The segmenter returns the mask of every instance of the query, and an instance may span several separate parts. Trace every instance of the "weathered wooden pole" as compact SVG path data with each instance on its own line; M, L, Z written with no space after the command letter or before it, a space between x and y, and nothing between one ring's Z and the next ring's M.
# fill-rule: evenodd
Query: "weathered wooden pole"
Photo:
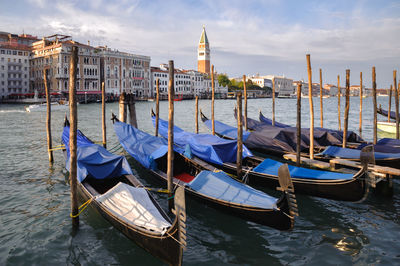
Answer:
M168 202L169 210L172 210L174 206L173 201L173 182L172 184L173 176L173 168L174 154L173 145L174 141L173 137L174 115L174 61L170 59L169 64L169 73L168 96L169 103L168 130L168 154L167 161L167 178L168 186L167 184L168 194Z
M396 139L399 139L399 89L397 87L397 72L395 69L393 72L393 79L394 83L393 86L396 91L395 106L396 104Z
M363 87L362 72L360 72L360 104L359 111L360 109L359 114L359 127L360 137L362 134L362 112L363 96Z
M338 90L338 95L337 93L338 101L338 130L341 131L341 119L340 102L341 93L340 86L340 75L338 75L337 78L338 86L337 84Z
M247 96L246 79L246 75L243 75L243 79L244 93L244 127L246 131L248 130L247 121Z
M310 118L310 143L309 147L310 159L314 159L314 111L313 107L312 90L312 72L310 58L310 54L308 54L306 55L307 63L308 74L309 84L309 98Z
M320 125L322 129L323 127L323 95L322 74L322 70L320 67L319 71L320 77L320 117L321 115L320 119L321 119L320 121Z
M126 123L127 119L127 109L126 94L127 93L123 92L120 94L119 103L119 119L121 122Z
M237 171L237 175L238 179L241 179L242 175L242 162L243 144L242 137L243 133L242 120L242 96L241 92L237 92L237 109L238 107L237 114L237 157L236 161Z
M131 93L129 93L128 101L129 117L129 122L133 127L138 128L137 121L136 113L135 102L135 96Z
M155 132L155 136L158 136L159 122L159 99L160 95L159 84L159 79L157 79L156 82L156 109Z
M275 78L273 78L272 81L272 126L275 126Z
M195 99L195 131L197 135L199 132L198 116L198 96L196 96Z
M78 123L76 96L76 79L78 59L78 47L73 45L70 62L69 89L69 98L70 120L70 132L69 136L70 156L70 175L69 175L71 191L71 212L72 222L73 228L77 228L79 225L78 207L77 188L77 121Z
M373 115L374 119L373 120L373 144L376 144L377 142L377 107L376 82L376 76L375 67L372 67L372 84L373 102L373 111L374 109Z
M106 103L105 104L106 100L105 85L104 80L101 84L102 92L102 129L103 147L105 148L107 147L106 132L106 107L105 109Z
M50 92L48 87L47 78L47 73L48 69L44 69L43 74L43 79L45 88L47 107L47 117L46 121L47 141L48 153L49 159L49 163L52 164L54 162L52 148L52 144L51 125L51 103Z
M390 85L389 93L389 97L388 110L388 121L389 123L391 118L390 116L391 110L391 106L392 90L392 85Z
M301 148L301 90L302 84L300 81L297 85L297 121L296 125L297 129L296 140L296 165L299 166L300 166L301 162L300 152Z
M212 134L215 135L215 128L214 111L214 107L215 93L214 76L214 65L212 65L211 68L211 73L212 89L212 101L211 108L212 124Z
M350 102L349 103L350 99L350 71L348 68L346 71L346 96L345 94L346 99L345 106L344 121L343 140L343 148L346 148L347 142L348 123L349 110Z

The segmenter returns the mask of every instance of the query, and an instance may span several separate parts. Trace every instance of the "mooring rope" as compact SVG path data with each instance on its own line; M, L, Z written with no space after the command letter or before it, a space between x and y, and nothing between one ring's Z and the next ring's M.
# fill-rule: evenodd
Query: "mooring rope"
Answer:
M74 215L71 213L70 212L70 217L73 218L75 218L79 216L87 207L92 202L93 198L90 198L90 199L81 205L78 209L79 210L81 210L77 213L79 214Z

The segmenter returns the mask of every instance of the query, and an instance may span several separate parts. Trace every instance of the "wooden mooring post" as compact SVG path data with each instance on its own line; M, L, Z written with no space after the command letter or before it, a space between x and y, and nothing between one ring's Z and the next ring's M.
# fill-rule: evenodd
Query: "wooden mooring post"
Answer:
M47 142L47 146L48 150L49 162L51 165L54 161L52 148L52 144L51 125L51 100L50 93L47 80L47 75L48 69L44 69L43 72L43 80L45 89L47 106L47 117L46 122Z
M155 136L158 136L159 124L159 99L160 95L159 84L160 80L158 78L156 81L156 110L155 127Z
M71 212L72 222L73 228L77 228L79 225L78 207L77 188L77 121L78 123L76 96L76 79L78 59L78 47L73 45L70 62L69 89L69 98L70 120L70 133L69 137L70 155L70 175L69 175L71 191Z
M297 121L296 126L297 130L296 139L296 166L298 166L298 168L301 164L300 149L301 151L301 92L302 84L300 81L297 85Z
M242 96L241 92L238 92L237 95L237 157L236 161L237 171L237 178L241 180L242 174L242 162L243 144L242 135L243 135L242 114Z
M359 131L361 137L362 135L362 109L363 105L362 107L363 101L363 85L362 72L360 72L360 92L359 94L360 98L359 115Z
M314 159L314 111L313 107L312 90L312 72L310 58L310 54L308 54L306 55L307 63L308 77L309 83L309 98L310 118L310 142L309 149L310 159Z
M399 139L399 88L397 88L397 72L395 69L393 72L393 79L394 83L393 86L395 90L396 94L395 98L396 112L396 139Z
M345 106L344 121L343 140L343 148L346 148L347 144L347 139L348 125L348 121L350 102L350 71L348 68L346 71L346 85Z
M215 135L215 125L214 110L215 92L214 75L214 65L212 65L211 68L211 73L212 91L212 100L211 107L212 125L212 134Z
M323 127L323 93L322 76L322 70L320 67L319 71L320 77L320 125L322 129Z
M126 123L127 119L127 108L126 93L124 92L122 92L119 98L119 119L121 122Z
M128 101L127 101L129 113L129 122L133 127L138 128L137 121L136 113L135 102L135 96L131 93L129 93L128 96Z
M337 81L338 95L337 93L338 101L338 130L341 131L341 112L340 103L341 105L340 100L341 95L340 84L340 75L337 76Z
M372 85L373 103L373 144L376 144L377 142L377 107L376 82L376 76L375 67L376 66L372 67Z
M174 61L170 59L169 64L169 73L168 96L169 105L168 128L168 145L167 168L167 179L168 185L167 183L168 195L168 202L169 210L172 210L174 206L173 195L173 182L172 184L173 176L173 168L174 154L173 145L174 141L173 137L174 115Z
M247 94L246 79L246 75L243 75L244 97L244 127L246 131L248 130L247 119Z
M392 85L390 85L389 93L388 106L388 122L390 122L391 105L392 91Z
M103 147L106 148L107 146L106 129L106 98L105 89L105 85L104 80L101 84L102 96L102 129Z
M195 99L195 131L197 135L199 132L198 116L198 96L196 96Z
M275 78L273 78L272 81L272 126L275 126Z

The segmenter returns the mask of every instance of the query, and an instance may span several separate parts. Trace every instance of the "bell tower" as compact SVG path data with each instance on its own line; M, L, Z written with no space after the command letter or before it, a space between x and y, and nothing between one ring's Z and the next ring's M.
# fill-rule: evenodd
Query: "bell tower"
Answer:
M203 24L203 29L201 35L198 47L198 71L204 73L210 74L210 53L209 42L206 34L205 27Z

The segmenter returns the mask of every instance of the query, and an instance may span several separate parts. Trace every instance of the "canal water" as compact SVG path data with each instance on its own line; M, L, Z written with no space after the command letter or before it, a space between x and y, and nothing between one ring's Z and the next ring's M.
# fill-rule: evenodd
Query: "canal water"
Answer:
M129 240L91 208L87 208L80 217L80 229L74 236L71 229L69 188L62 151L55 151L55 164L49 167L46 147L45 112L27 113L22 105L3 105L0 109L0 265L161 265L161 262ZM184 254L184 265L219 265L223 264L238 265L321 265L325 264L344 265L386 264L391 265L400 263L400 196L399 181L394 181L394 197L388 198L372 194L362 203L349 203L298 195L299 216L292 231L282 232L222 213L192 200L187 199L187 250ZM93 140L101 140L101 104L78 105L78 127ZM189 131L194 131L194 101L175 102L175 124ZM296 99L276 99L276 121L296 125ZM136 106L139 128L148 132L154 132L150 117L150 110L155 107L155 102L138 102ZM233 109L236 100L215 100L216 119L234 125ZM324 127L337 129L337 98L324 99ZM271 99L249 99L248 116L257 120L259 109L266 116L271 117ZM372 140L372 98L364 98L363 111L363 137L367 140ZM110 120L111 112L118 113L118 103L107 104L107 136L109 149L117 145L117 140ZM61 110L52 114L53 145L59 145L64 114ZM349 129L358 131L359 122L359 98L351 97ZM309 108L307 99L302 99L302 126L308 127ZM141 169L135 171L147 186L157 186ZM210 100L200 100L199 104L204 113L210 117ZM314 98L315 126L319 126L319 99ZM167 119L167 102L160 102L161 118ZM378 97L378 102L386 109L388 97ZM163 195L156 195L165 207L167 198ZM268 193L276 195L274 190L262 189ZM206 129L200 122L200 130L207 133ZM342 98L342 115L344 111L344 99ZM386 120L380 116L378 120Z

